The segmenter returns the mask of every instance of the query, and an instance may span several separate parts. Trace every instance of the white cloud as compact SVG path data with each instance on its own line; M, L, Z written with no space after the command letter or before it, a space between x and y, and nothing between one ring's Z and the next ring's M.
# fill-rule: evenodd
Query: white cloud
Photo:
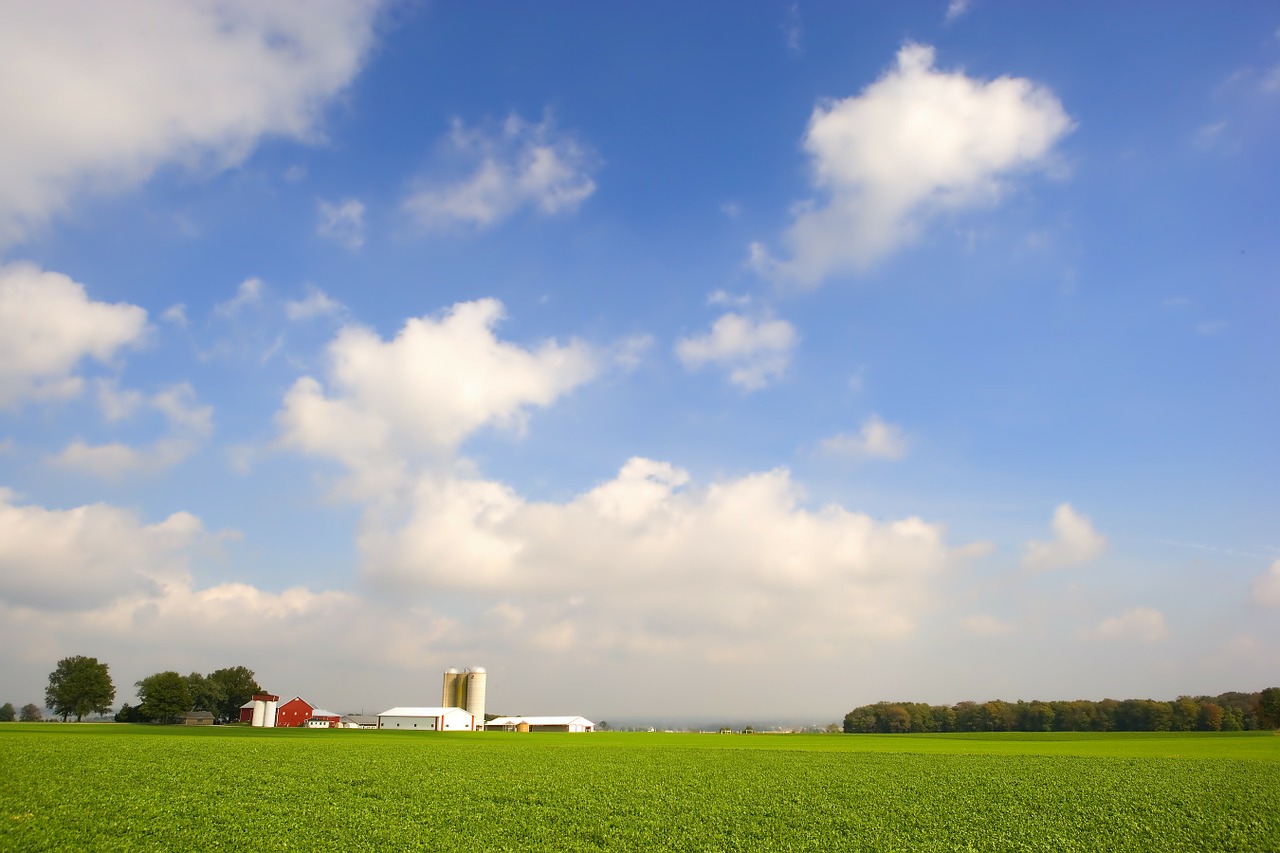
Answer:
M138 391L117 389L112 382L98 382L98 399L108 423L127 420L144 408L157 412L164 418L167 433L147 448L142 448L116 443L92 445L82 441L74 441L50 460L56 466L105 478L116 478L133 473L153 473L179 464L196 451L213 430L212 407L197 405L195 391L186 382L172 386L147 398Z
M199 520L186 513L176 513L157 524L147 525L125 510L99 503L66 510L53 510L17 503L12 493L0 488L0 598L9 603L45 609L79 609L102 605L124 594L155 589L162 582L185 574L184 552L203 531Z
M439 181L423 180L402 206L417 225L425 230L438 229L461 224L481 228L493 225L525 207L533 207L548 215L573 211L597 188L591 174L596 168L596 157L568 134L557 131L550 116L533 125L512 114L495 133L469 128L455 119L447 141L454 157L464 162L470 173L460 179Z
M1024 567L1035 570L1041 570L1075 565L1087 562L1101 555L1107 547L1107 539L1097 532L1088 518L1078 513L1067 503L1058 506L1053 514L1052 526L1055 537L1052 541L1029 541L1024 553L1023 562Z
M1152 608L1140 607L1106 619L1093 628L1081 630L1077 635L1082 639L1102 641L1125 641L1134 640L1147 643L1159 642L1169 636L1165 618L1161 612Z
M545 341L532 350L497 339L492 331L503 315L502 305L494 299L457 304L441 315L409 319L395 338L386 342L373 332L358 326L345 326L328 346L328 387L310 376L298 380L287 394L277 419L285 447L340 460L361 480L385 483L413 458L447 458L469 434L485 426L522 430L530 407L545 406L597 375L600 357L584 343Z
M899 459L906 455L908 448L908 440L901 427L881 420L878 416L873 414L863 424L859 434L842 433L821 441L821 448L824 452L832 455L868 458L873 457L891 459Z
M991 202L998 198L1008 176L1016 172L1044 166L1055 143L1073 126L1054 93L1025 79L1004 77L988 81L934 69L934 48L910 42L899 50L896 67L856 96L822 103L813 112L803 144L812 161L813 184L826 198L801 204L784 239L791 258L776 260L759 244L752 245L752 264L762 275L814 286L832 274L862 271L913 239L924 223L937 212Z
M1253 602L1266 607L1275 607L1280 608L1280 559L1276 559L1271 565L1268 570L1254 580L1251 586L1251 594Z
M230 318L247 306L256 305L261 303L264 287L263 282L255 276L244 280L238 287L236 294L232 299L215 306L215 314L225 318Z
M182 328L188 327L188 319L186 313L186 306L182 303L177 303L164 311L160 319Z
M285 308L286 315L289 320L294 321L329 315L341 315L345 310L343 305L330 297L314 285L308 284L306 288L307 293L303 300L287 302Z
M111 304L89 300L84 287L62 274L43 271L31 264L21 263L0 266L0 409L18 404L25 399L66 398L80 393L84 381L75 373L80 362L88 357L107 363L127 346L140 344L148 331L146 310L126 303Z
M717 289L708 295L707 302L708 305L714 305L739 308L744 308L750 306L754 300L752 296L748 294L732 294L722 289Z
M348 249L355 250L361 248L364 242L364 215L365 209L363 203L356 199L348 199L334 203L318 200L318 218L317 233Z
M0 135L0 245L18 241L84 192L119 189L141 183L165 163L226 169L243 161L264 134L306 140L314 139L324 106L352 80L372 43L378 0L192 0L176 3L159 0L118 0L112 3L48 0L7 8L0 38L9 85L0 86L0 116L4 116L4 133Z
M950 23L961 17L969 11L969 0L950 0L947 7L945 18L946 23Z
M794 328L788 321L775 319L755 320L731 311L717 319L707 335L682 339L676 345L676 355L687 368L695 370L712 363L729 370L729 381L747 391L757 390L780 378L789 366L791 353L799 340Z
M562 638L569 630L596 649L624 653L674 645L701 659L730 658L784 646L832 656L853 638L893 639L913 633L920 615L932 605L934 585L956 556L945 543L941 528L913 518L887 523L835 506L806 510L787 471L775 470L694 489L688 473L668 463L635 457L612 479L563 504L528 502L502 483L449 476L422 476L394 511L370 510L363 519L359 541L368 578L406 598L459 594L483 600L517 598L528 634L547 629Z

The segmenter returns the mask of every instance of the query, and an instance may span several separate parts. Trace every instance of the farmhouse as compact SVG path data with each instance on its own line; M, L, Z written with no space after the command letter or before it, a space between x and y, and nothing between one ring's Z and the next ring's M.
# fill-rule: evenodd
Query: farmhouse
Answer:
M514 717L498 717L485 723L485 729L527 732L593 732L595 723L581 716L516 716Z
M215 721L214 714L206 710L194 710L186 713L183 718L183 725L213 725Z
M383 712L378 715L378 729L396 729L414 731L477 731L477 720L474 715L463 709L454 707L396 707Z

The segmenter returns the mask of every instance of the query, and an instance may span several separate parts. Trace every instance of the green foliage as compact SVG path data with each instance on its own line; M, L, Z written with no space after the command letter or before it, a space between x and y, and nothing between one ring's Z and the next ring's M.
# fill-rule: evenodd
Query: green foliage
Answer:
M1145 699L1047 702L1040 701L1009 703L997 700L980 703L965 701L949 708L915 703L880 703L855 708L844 717L843 730L848 733L918 733L985 732L1188 731L1237 731L1280 726L1280 688L1271 688L1255 694L1229 693L1214 697L1183 696L1171 703Z
M980 734L872 736L768 735L749 737L615 733L586 735L446 734L205 728L12 726L1 729L0 850L221 850L232 836L251 839L254 847L301 849L475 851L987 851L1280 851L1280 739L1268 734ZM49 778L75 778L79 785L73 802Z
M28 703L21 708L19 719L22 722L40 722L44 720L43 710L38 706L33 703Z
M263 688L257 682L253 671L243 666L237 666L217 670L209 674L207 681L213 694L216 698L216 707L204 708L213 712L222 722L234 722L238 720L240 708L255 694L263 692Z
M6 702L0 708L0 722L12 722L16 720L17 712L12 703Z
M138 694L140 701L139 710L146 718L163 723L173 723L192 708L192 704L187 681L175 671L166 671L149 676L137 682Z
M108 665L100 662L95 658L76 655L60 660L54 672L49 674L49 685L46 691L46 706L52 709L66 721L73 714L78 722L88 713L107 713L115 695L115 689L109 674Z

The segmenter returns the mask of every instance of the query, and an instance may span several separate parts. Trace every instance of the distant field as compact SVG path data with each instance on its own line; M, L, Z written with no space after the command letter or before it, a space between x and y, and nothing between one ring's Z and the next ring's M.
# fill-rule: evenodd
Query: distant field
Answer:
M1280 851L1280 738L1273 734L727 735L601 733L591 734L436 734L340 730L192 729L113 725L0 724L0 851L173 850L688 851Z

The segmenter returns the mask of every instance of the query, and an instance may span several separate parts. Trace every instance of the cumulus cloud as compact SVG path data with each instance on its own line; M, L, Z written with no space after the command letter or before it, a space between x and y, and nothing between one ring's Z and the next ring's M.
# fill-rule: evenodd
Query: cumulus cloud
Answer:
M1042 570L1075 565L1087 562L1101 555L1107 547L1107 539L1097 532L1088 518L1080 514L1068 504L1064 503L1057 507L1052 518L1053 540L1029 542L1024 553L1023 562L1024 567L1035 570Z
M104 504L93 504L66 510L54 510L19 503L11 491L0 489L0 598L11 604L47 609L83 609L102 605L130 592L154 590L161 583L186 574L184 552L203 531L199 520L187 513L179 512L156 524L147 525L130 512Z
M365 209L363 203L356 199L348 199L338 202L318 201L318 218L317 233L348 249L355 250L361 248L364 242L364 215Z
M1251 594L1254 602L1265 607L1275 607L1280 608L1280 559L1273 561L1268 570L1254 580L1251 587Z
M785 320L771 319L756 320L731 311L717 319L707 334L680 340L676 347L676 355L688 369L695 370L711 364L727 370L730 382L747 391L757 390L780 378L788 367L792 351L799 340L793 326Z
M1081 639L1104 641L1127 641L1131 640L1149 643L1159 642L1169 636L1164 615L1158 610L1141 606L1104 620L1096 626L1080 631L1078 635Z
M148 397L137 391L117 389L113 382L99 382L98 398L105 417L110 423L127 420L144 407L162 416L166 426L166 434L147 447L135 447L121 443L91 444L81 441L74 441L50 460L56 466L105 478L115 478L134 473L152 473L177 465L194 453L213 431L212 407L198 404L195 392L188 383L180 383Z
M752 266L769 277L814 286L832 274L863 271L913 239L925 222L934 214L997 200L1010 175L1045 165L1054 146L1072 127L1072 122L1051 90L1023 78L1002 77L988 81L934 68L934 48L909 42L900 49L895 67L857 96L820 103L812 114L803 144L812 164L812 183L823 197L797 206L794 221L782 239L791 256L777 260L760 244L752 245Z
M886 422L873 414L863 424L859 433L855 434L842 433L823 440L820 445L823 452L831 455L861 458L876 458L899 459L906 455L908 448L908 440L901 427Z
M450 155L466 167L467 175L443 180L422 179L402 206L416 224L425 231L460 225L482 228L490 226L529 206L547 215L573 211L597 188L592 176L597 164L596 156L567 133L558 130L549 116L539 123L528 123L513 113L496 132L468 128L459 120L454 121L447 143Z
M299 379L287 393L277 417L283 445L299 451L336 459L362 478L381 481L398 476L408 458L448 456L471 432L486 426L521 430L531 407L547 406L600 371L600 356L585 343L546 341L532 349L499 340L492 331L504 314L501 303L492 299L457 304L440 315L409 319L394 339L386 341L367 328L346 325L327 347L328 370L325 384L311 376Z
M78 193L136 186L166 163L222 168L241 163L265 134L305 140L315 138L324 105L353 79L373 41L373 21L381 4L375 0L284 0L265 4L256 0L193 0L176 4L162 0L121 0L111 3L50 0L7 9L0 39L8 79L21 82L0 87L0 113L5 119L0 141L0 245L15 242L65 207Z
M802 639L812 654L831 654L853 639L894 638L910 634L931 602L935 583L955 557L939 527L914 518L885 523L835 505L806 509L788 472L780 469L695 488L688 473L667 462L634 457L611 479L564 503L531 503L503 484L476 478L424 475L397 511L370 510L362 522L359 542L367 577L403 596L461 595L522 601L519 622L564 638L568 632L593 646L628 652L673 644L703 658L731 657Z
M142 342L148 330L146 310L126 303L109 304L90 300L84 286L61 274L44 271L31 264L21 263L0 266L0 409L14 406L26 399L68 398L81 392L84 381L75 371L86 357L107 363L124 348Z

